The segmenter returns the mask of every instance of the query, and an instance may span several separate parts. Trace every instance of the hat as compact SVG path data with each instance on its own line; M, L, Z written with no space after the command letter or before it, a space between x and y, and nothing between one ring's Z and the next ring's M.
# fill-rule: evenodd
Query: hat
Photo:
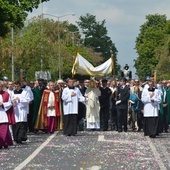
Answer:
M126 82L127 80L127 79L123 77L119 79L121 80L120 81Z
M61 79L60 78L57 82L59 85L59 83L63 83L65 82Z

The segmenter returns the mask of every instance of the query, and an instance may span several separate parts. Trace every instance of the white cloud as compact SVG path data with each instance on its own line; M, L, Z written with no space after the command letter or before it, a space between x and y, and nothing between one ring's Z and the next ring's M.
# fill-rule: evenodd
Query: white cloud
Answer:
M106 22L110 23L115 24L121 25L130 24L137 21L138 19L138 17L133 15L129 14L126 13L125 10L119 8L113 7L108 7L107 10L102 10L104 9L97 10L94 12L97 17L97 18L101 20L106 19Z

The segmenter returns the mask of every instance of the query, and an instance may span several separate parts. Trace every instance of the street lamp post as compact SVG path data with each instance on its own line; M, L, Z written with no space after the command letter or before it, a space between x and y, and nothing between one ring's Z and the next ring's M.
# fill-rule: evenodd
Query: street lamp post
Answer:
M11 31L11 37L12 51L12 64L11 62L12 66L12 81L14 81L14 30L12 26Z
M54 17L58 19L58 69L59 73L58 71L59 75L59 79L61 79L61 56L60 41L60 26L59 23L60 25L59 21L60 23L59 19L62 17L64 17L70 15L74 16L76 14L74 13L70 13L58 16L49 14L44 14L43 12L43 15L46 15Z
M78 31L71 32L70 30L70 32L72 35L71 39L72 37L72 44L74 47L75 34L78 33L81 35L85 33L84 32L87 30L82 30L81 32L80 30Z
M74 47L74 36L75 34L81 32L79 31L73 31L75 32L71 32L72 36L72 43Z

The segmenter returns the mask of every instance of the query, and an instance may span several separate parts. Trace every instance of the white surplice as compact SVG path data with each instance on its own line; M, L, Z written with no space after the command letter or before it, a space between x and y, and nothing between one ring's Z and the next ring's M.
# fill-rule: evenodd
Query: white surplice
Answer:
M30 87L31 86L27 86L26 84L25 88L21 88L28 93L29 98L29 102L33 101L34 99L33 93ZM29 114L29 104L27 107L27 114Z
M157 90L159 89L155 89L154 93L153 91L154 95L152 98L150 98L150 93L153 93L147 90L149 89L144 89L146 90L143 90L141 99L144 104L144 117L157 117L158 115L159 105L161 102L161 96L159 91ZM151 102L151 99L153 99L154 101L155 102Z
M27 122L27 116L28 110L27 110L29 106L30 99L29 95L27 91L23 90L21 94L14 94L14 91L12 95L13 101L14 111L15 115L15 119L16 123L21 122ZM20 100L21 101L16 100L17 96Z
M62 95L63 105L63 109L64 115L74 114L78 114L78 102L85 102L85 98L82 95L80 91L77 87L74 87L74 89L70 89L67 87L65 88L64 89ZM71 96L71 95L73 91L76 95L75 96Z

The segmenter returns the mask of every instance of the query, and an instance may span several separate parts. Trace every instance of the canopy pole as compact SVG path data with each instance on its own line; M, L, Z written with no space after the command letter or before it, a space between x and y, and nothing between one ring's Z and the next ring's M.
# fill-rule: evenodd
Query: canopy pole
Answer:
M114 77L115 85L115 86L117 90L117 86L116 75L116 67L113 53L111 50L111 56L113 64L113 66L112 73ZM115 99L117 102L117 91L113 92L115 93Z
M74 60L72 61L74 61L73 64L74 65L77 55L78 51L78 44L76 47L76 51ZM74 73L72 71L72 79L74 79Z

